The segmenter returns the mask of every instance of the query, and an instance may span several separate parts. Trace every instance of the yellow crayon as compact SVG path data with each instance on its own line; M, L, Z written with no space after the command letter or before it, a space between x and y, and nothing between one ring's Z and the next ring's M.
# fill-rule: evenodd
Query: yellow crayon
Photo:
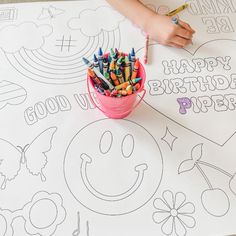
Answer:
M170 13L165 14L168 16L173 16L177 14L182 11L188 7L188 4L186 3L182 5L174 10L169 12Z
M126 87L127 95L129 95L133 93L132 85L129 85Z

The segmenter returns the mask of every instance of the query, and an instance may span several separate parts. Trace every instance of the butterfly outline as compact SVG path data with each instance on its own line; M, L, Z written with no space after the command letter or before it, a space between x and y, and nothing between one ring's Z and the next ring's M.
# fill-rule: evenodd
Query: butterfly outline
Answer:
M3 179L2 183L0 183L0 189L5 189L6 187L7 181L10 181L16 178L21 169L22 164L25 164L26 168L29 172L32 175L41 177L41 181L46 181L46 178L42 171L46 167L47 163L47 158L46 153L51 150L52 146L52 140L54 135L57 130L57 127L50 127L39 134L31 143L27 144L23 147L14 145L8 141L0 138L0 175Z

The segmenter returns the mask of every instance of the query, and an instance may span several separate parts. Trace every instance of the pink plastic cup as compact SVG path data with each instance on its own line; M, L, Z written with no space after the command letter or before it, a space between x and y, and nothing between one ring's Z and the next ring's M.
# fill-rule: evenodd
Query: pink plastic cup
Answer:
M144 88L144 84L146 79L146 75L145 70L142 64L140 62L139 66L138 75L137 73L137 78L141 78L143 79L139 81L140 85L140 86L139 90L134 93L130 95L119 97L112 97L104 95L100 93L94 88L94 84L90 76L87 76L87 85L89 96L91 100L95 107L96 107L108 117L114 119L121 119L129 115L140 103L143 99L146 93L146 91ZM96 95L97 101L99 102L99 106L96 104L91 94L90 86L92 87ZM138 101L136 101L137 97L137 95L142 92L143 92L141 97L140 97Z

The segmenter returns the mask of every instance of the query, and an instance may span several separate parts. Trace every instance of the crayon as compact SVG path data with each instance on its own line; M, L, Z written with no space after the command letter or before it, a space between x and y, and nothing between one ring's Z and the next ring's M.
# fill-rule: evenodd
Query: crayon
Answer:
M112 83L111 78L110 80L110 76L108 72L106 72L105 71L104 76L108 81Z
M82 59L85 64L96 74L96 76L103 80L109 87L110 90L113 90L114 88L114 86L102 75L98 69L94 67L94 66L90 61L83 57Z
M149 45L148 47L149 43L149 35L146 35L145 42L145 49L144 60L144 64L147 64L148 62L148 55ZM166 14L166 16L172 16L177 14L188 7L188 5L186 2L185 4Z
M135 56L135 52L134 48L132 48L130 56L131 56L131 66L133 72L135 62L136 60Z
M121 55L121 57L119 57L118 61L117 59L116 68L117 70L120 69L123 62L123 58L124 59Z
M101 94L105 95L105 90L101 87L99 85L95 84L94 86L97 91Z
M105 75L105 73L108 73L108 62L107 58L103 58L103 75Z
M135 62L131 77L131 80L135 79L137 76L138 71L139 67L139 60L138 58Z
M130 67L131 64L128 58L128 56L126 56L125 59L125 70L124 68L125 74L125 81L128 81L129 80L131 76L131 72Z
M115 52L117 56L120 56L120 54L117 48L115 48Z
M99 69L99 64L98 59L94 53L94 60L93 58L94 63L94 67L98 69Z
M100 46L98 53L98 59L100 72L103 73L103 53L101 48Z
M119 94L123 96L126 96L127 95L127 91L125 90L119 90L118 93Z
M110 72L114 72L115 74L115 62L113 61L110 62L110 67L109 68Z
M182 11L188 7L188 4L186 3L182 5L174 10L169 12L170 13L165 14L168 16L172 16L177 14Z
M136 83L133 87L133 91L138 91L141 86L139 83Z
M112 60L110 53L108 56L108 62L109 64Z
M132 85L129 85L126 87L127 95L131 95L133 92Z
M120 69L117 69L116 72L117 79L118 79L120 83L123 83L124 82L124 78L122 73Z
M103 83L102 82L90 68L89 67L87 71L88 73L88 74L95 84L103 86Z
M118 57L118 53L117 55L111 47L110 52L110 54L112 61L116 62Z
M177 25L181 27L182 28L184 28L179 22L177 17L173 17L172 19L172 23Z
M148 55L149 41L149 35L146 35L145 46L144 62L144 64L147 64L148 62Z
M116 86L120 84L120 83L115 73L111 71L110 74L112 80L115 85Z
M110 95L112 96L116 96L118 93L118 91L117 90L113 90Z
M129 82L131 81L127 81L123 83L116 86L115 87L116 90L121 90L119 89L125 88L132 83ZM132 80L133 85L134 84L140 81L142 78L136 78Z

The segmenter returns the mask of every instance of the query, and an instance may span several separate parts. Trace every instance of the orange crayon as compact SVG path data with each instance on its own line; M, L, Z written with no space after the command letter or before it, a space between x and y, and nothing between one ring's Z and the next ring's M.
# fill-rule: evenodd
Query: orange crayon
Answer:
M138 73L139 65L139 59L136 59L133 70L131 78L131 80L136 78Z
M120 84L120 83L115 73L111 71L110 74L112 80L115 85L116 86Z
M94 72L95 71L92 71L89 67L88 69L88 74L94 82L95 84L99 85L103 85L102 81L98 78Z
M135 84L133 88L135 90L133 91L138 91L140 87L140 84L138 83L136 84Z
M111 61L110 64L109 68L110 72L115 72L115 68L116 70L115 66L116 68L115 61Z

